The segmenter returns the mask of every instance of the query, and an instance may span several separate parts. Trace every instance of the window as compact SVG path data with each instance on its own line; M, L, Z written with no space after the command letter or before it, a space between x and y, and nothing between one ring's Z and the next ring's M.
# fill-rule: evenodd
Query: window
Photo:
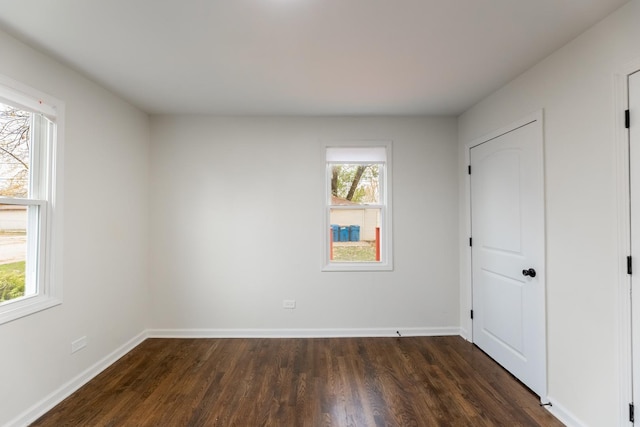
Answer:
M59 257L60 253L53 249L59 245L57 235L61 222L59 189L61 184L56 175L60 173L61 118L63 113L63 103L7 78L0 76L0 323L4 323L58 304L61 300L60 281L56 279L60 272L53 262L54 254Z
M339 144L325 147L325 209L323 234L324 246L324 271L359 271L392 270L391 235L391 142L364 142Z

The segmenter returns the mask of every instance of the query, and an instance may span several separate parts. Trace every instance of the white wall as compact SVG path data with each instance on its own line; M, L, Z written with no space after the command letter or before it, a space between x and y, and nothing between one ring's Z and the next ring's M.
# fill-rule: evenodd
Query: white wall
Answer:
M619 420L617 260L616 224L613 75L621 66L640 57L640 0L634 1L461 116L458 121L450 118L256 118L154 117L151 121L142 113L76 73L0 33L0 72L66 101L64 276L64 303L58 307L0 326L0 366L4 366L0 390L0 425L14 418L148 328L217 331L361 330L453 331L460 325L469 330L469 311L464 148L465 143L544 107L545 112L549 370L549 394L553 402L587 425L613 425ZM370 273L321 273L322 140L384 139L394 141L394 271ZM70 356L70 341L87 334L89 347ZM282 310L282 299L297 299L296 310Z
M411 328L458 331L457 178L456 119L450 118L258 118L156 117L152 118L151 181L151 247L152 327L158 329L202 329L215 332L229 328L236 334L250 329L282 334L292 329L319 329L333 331L348 328L358 329ZM395 265L394 272L321 272L324 175L322 141L370 139L393 140L393 198ZM282 299L296 299L296 310L283 310Z
M640 58L640 0L633 1L459 117L461 234L465 234L468 208L464 187L467 177L464 162L464 144L540 109L544 109L546 179L547 275L549 398L577 420L591 426L618 425L620 418L620 389L618 342L618 270L622 260L618 258L617 227L615 140L616 108L614 100L614 74L630 62ZM468 246L461 244L461 325L468 331L469 288Z
M0 386L0 426L17 418L31 407L145 330L148 318L148 250L147 211L149 124L147 116L80 75L27 47L0 31L0 73L64 101L66 105L66 137L64 143L64 201L63 304L0 326L0 364L2 371ZM89 346L77 353L70 355L70 341L86 335Z

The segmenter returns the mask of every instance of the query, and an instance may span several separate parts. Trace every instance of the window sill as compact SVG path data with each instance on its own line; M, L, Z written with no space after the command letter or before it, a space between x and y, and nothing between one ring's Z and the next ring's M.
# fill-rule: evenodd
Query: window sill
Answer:
M353 263L348 262L334 263L336 262L324 265L322 269L323 272L347 272L351 271L356 272L389 271L393 271L393 265L386 263L378 263L380 262L372 263L363 262Z
M18 301L7 303L4 305L0 306L0 325L35 313L61 304L63 302L60 299L52 297L40 296L35 296L22 299Z

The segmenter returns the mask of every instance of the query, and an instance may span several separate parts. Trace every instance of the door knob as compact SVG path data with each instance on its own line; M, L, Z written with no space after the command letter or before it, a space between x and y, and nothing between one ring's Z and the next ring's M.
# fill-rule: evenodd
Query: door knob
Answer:
M524 276L528 276L533 278L536 277L536 273L535 269L531 268L521 271Z

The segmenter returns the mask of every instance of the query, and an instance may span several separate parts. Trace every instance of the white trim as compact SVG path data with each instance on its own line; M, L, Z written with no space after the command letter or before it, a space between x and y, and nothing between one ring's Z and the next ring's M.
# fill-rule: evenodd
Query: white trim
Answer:
M360 163L364 164L371 163L385 163L387 160L387 152L386 147L381 145L367 146L347 146L340 145L336 146L326 146L326 161L329 163Z
M464 339L469 342L473 342L472 337L468 330L465 328L461 328L463 327L459 328L459 335Z
M633 402L633 379L632 341L631 286L631 279L626 270L625 258L631 254L630 203L630 159L628 150L629 134L624 125L624 111L629 108L628 89L628 76L640 70L640 58L623 67L613 76L614 94L613 112L614 116L614 126L616 185L615 191L617 203L618 258L620 261L617 269L618 311L619 384L619 413L621 425L633 425L628 420L629 403Z
M470 156L470 143L466 143L464 151L465 160L464 169L464 194L466 206L460 206L459 213L463 219L465 229L460 241L463 246L466 253L466 258L460 257L459 269L460 281L459 289L461 298L464 295L466 299L464 306L460 301L460 321L461 329L466 332L466 338L473 343L473 322L470 315L473 306L472 265L472 248L469 242L472 237L471 220L471 177L468 171L471 163ZM463 272L467 274L462 278Z
M551 406L544 406L551 414L568 427L588 427L588 425L582 421L560 404L556 403L555 399L549 399L549 402L551 402Z
M41 206L46 204L46 200L42 199L32 198L13 198L0 196L0 204L12 205L29 206L35 206L33 205Z
M50 120L56 122L60 120L59 115L59 107L64 105L57 99L20 82L0 74L0 101L21 109L36 113L42 113Z
M148 336L145 330L123 345L57 389L6 424L5 427L20 427L29 425L54 407L91 380L122 357L128 353L144 341Z
M328 338L351 337L398 337L397 331L403 336L456 336L460 334L460 328L451 326L452 327L398 328L351 328L329 329L151 329L147 331L149 338Z
M42 295L36 295L19 298L7 304L0 312L0 324L7 323L18 319L61 304L62 302L61 298Z
M543 111L539 110L528 115L505 126L473 140L466 144L467 151L476 146L489 141L531 123L538 121L542 124L543 118Z
M330 205L330 209L335 210L357 210L378 209L384 209L385 207L384 205L376 204L363 204L359 205Z
M61 303L63 299L63 266L64 234L64 163L65 141L65 120L66 108L64 103L56 104L57 118L54 135L53 148L48 154L48 160L50 168L48 186L49 201L47 211L47 226L48 234L45 249L47 262L44 267L44 276L48 281L47 285L51 296L55 296Z

